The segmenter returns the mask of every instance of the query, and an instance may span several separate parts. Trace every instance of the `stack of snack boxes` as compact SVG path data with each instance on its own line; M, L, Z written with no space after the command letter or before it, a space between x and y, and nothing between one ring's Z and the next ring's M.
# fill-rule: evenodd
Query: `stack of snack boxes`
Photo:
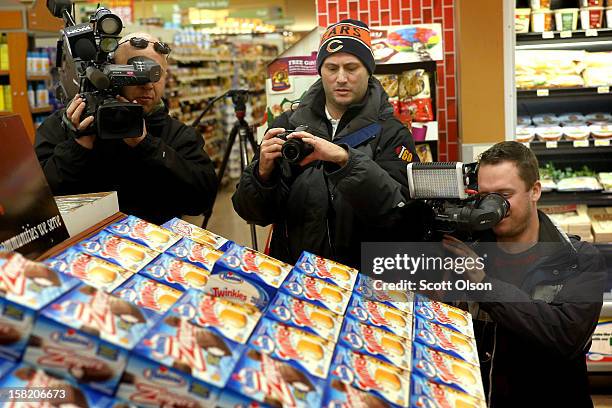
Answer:
M356 270L304 251L294 267L175 218L160 227L129 216L39 264L25 260L17 254L0 254L0 369L0 387L38 387L54 385L70 394L72 403L97 407L142 406L245 407L249 406L292 407L389 407L485 406L471 319L466 312L412 293L375 291L371 279Z

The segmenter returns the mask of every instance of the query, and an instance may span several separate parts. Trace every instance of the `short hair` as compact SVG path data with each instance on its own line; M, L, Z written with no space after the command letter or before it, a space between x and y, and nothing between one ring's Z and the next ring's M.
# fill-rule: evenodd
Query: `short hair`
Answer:
M486 165L495 165L504 162L511 162L515 164L518 169L519 175L529 189L532 186L540 179L539 174L539 166L537 158L531 149L518 142L512 141L504 141L496 144L481 154L479 160L479 167Z

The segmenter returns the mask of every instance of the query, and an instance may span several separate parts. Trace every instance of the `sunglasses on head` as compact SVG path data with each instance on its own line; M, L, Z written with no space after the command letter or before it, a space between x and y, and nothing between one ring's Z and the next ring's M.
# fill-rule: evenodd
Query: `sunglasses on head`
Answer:
M160 54L166 56L171 53L171 48L166 43L157 41L150 41L144 38L134 37L122 42L117 45L123 44L129 41L130 45L136 48L143 49L147 48L149 43L152 43L155 51Z

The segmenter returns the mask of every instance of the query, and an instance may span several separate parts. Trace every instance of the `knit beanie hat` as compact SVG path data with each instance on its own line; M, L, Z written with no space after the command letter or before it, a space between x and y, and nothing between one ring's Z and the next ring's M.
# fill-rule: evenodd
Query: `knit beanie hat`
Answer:
M320 75L322 64L326 58L336 52L344 52L353 54L360 59L370 74L374 72L375 62L371 47L370 29L366 24L360 21L351 19L346 19L337 23L330 25L322 36L317 58L317 69Z

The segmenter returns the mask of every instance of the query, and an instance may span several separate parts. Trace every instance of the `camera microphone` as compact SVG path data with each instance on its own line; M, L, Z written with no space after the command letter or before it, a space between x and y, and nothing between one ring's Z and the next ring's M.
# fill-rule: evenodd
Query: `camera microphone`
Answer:
M95 60L97 52L95 44L88 38L80 38L75 42L74 47L74 56L86 61Z

